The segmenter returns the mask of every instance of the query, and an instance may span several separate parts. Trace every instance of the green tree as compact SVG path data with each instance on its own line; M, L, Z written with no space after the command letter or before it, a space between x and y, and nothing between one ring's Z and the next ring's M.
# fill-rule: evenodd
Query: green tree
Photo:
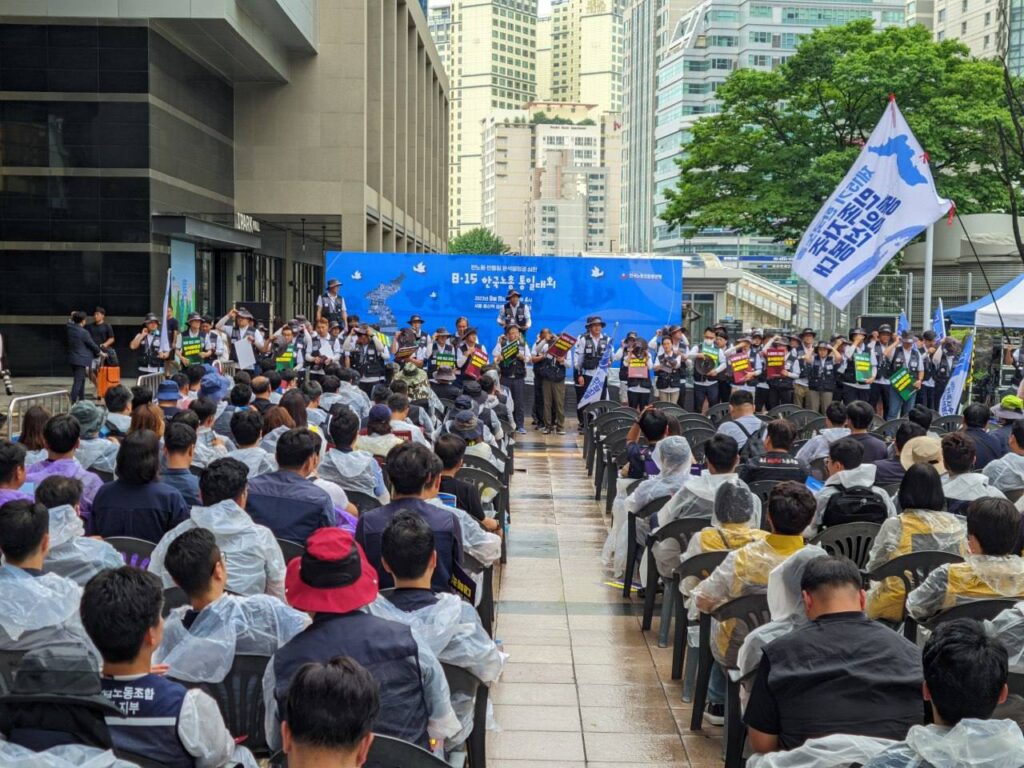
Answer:
M826 198L849 169L882 114L892 92L916 136L928 153L940 194L954 200L961 212L1006 210L1009 202L1005 183L995 171L999 151L995 123L1007 124L1001 67L997 62L970 59L966 47L955 41L934 42L925 27L873 29L871 20L859 20L844 26L819 29L802 39L794 55L772 72L738 69L717 89L722 111L695 123L686 155L677 162L682 172L676 188L665 191L669 204L662 218L681 231L722 226L745 233L771 236L780 241L799 239Z
M454 254L502 254L510 252L509 246L499 237L486 228L480 227L468 231L449 240L448 252Z

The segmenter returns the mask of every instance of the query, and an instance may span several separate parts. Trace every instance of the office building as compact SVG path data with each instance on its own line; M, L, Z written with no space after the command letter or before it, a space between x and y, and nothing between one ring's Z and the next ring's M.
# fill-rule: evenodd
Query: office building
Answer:
M429 32L436 49L442 65L446 72L448 71L448 60L450 41L451 15L451 0L431 0L427 13L428 27Z
M934 0L934 20L932 28L936 41L951 40L955 39L967 45L975 57L990 58L1000 55L999 2L980 0Z
M671 229L656 217L668 206L663 193L676 185L679 175L676 160L684 156L686 145L691 141L694 122L719 110L716 89L737 68L753 68L767 71L776 68L795 51L801 36L819 27L843 24L855 19L870 18L879 27L904 23L905 4L894 0L874 0L866 4L815 2L795 6L787 0L705 0L680 20L657 71L656 110L654 114L654 224L651 249L662 252L678 252L692 246L695 235L705 239L705 250L739 255L782 247L757 238L738 239L729 232L684 232Z
M524 111L492 115L483 124L483 224L517 252L530 255L564 255L585 252L608 253L618 249L621 145L618 115L597 113L593 105L534 103ZM537 123L534 118L543 114L549 119L574 120L574 124Z
M1001 59L1005 61L1012 74L1020 77L1024 72L1024 0L1002 0L999 7L1001 16L999 34L1001 47L998 53Z
M552 15L538 17L536 28L536 90L535 99L542 101L552 101Z
M551 99L555 101L595 104L601 112L620 112L622 103L623 13L625 3L621 0L556 0L552 4L551 29L552 46L551 63Z
M481 122L494 110L518 110L536 97L536 48L537 0L452 0L448 73L451 84L451 107L449 189L449 235L454 236L480 226L482 222L481 180L482 176Z
M74 4L42 1L6 7L0 18L0 211L0 328L14 375L66 375L64 326L70 311L103 305L116 332L124 376L132 376L137 355L126 349L148 311L160 312L170 267L174 310L179 317L193 309L220 317L235 303L247 305L266 323L301 312L310 317L324 281L324 249L443 251L446 242L447 86L418 0L388 0L370 5L360 0L271 0L259 3L110 3L103 0L79 0ZM395 29L409 30L397 45Z

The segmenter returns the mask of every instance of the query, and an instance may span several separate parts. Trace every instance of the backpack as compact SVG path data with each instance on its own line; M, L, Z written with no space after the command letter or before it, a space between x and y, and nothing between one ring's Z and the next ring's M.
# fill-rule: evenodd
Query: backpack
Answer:
M766 452L761 436L765 427L763 425L753 433L748 432L738 420L733 422L748 439L738 453L742 462L761 455Z
M830 496L824 511L822 519L822 527L826 528L841 524L857 522L883 523L888 518L888 510L886 505L874 492L870 487L858 486L849 488L839 485L839 492Z

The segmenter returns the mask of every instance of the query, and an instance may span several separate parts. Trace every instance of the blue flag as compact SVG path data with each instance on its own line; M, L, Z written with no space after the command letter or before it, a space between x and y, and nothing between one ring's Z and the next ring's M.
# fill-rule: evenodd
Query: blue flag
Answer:
M896 333L902 336L910 330L910 324L904 312L901 312L897 321Z
M954 415L958 414L963 393L971 368L973 360L973 334L967 336L964 341L963 350L954 368L940 401L939 413L943 416Z
M618 327L618 323L616 323L611 334L598 368L577 407L581 408L590 403L600 400L603 392L612 360L612 351L614 347L614 337Z
M170 349L170 339L167 326L167 316L170 303L172 276L171 269L168 269L166 285L161 317L161 330L159 342L159 353L167 353Z
M945 327L946 329L943 305L941 298L939 298L935 314L932 323L932 329L935 335L935 342L941 342L946 336Z

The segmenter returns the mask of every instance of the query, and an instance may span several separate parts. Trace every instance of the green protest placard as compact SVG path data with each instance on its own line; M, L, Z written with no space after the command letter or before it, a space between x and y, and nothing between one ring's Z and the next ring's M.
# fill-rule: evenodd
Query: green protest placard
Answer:
M857 353L854 356L856 383L865 383L871 376L871 355L867 352Z
M894 390L896 390L903 400L906 401L915 393L914 384L914 378L905 366L901 366L890 375L890 384Z

